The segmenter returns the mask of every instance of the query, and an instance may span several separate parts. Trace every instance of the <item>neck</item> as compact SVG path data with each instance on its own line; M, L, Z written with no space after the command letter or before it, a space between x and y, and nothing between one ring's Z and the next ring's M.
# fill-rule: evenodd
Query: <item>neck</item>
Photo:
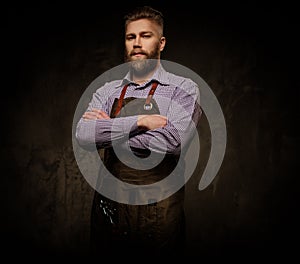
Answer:
M141 80L133 79L133 82L139 84L139 85L144 83L148 81L150 79L145 79Z
M150 74L143 75L139 75L133 74L132 76L132 80L136 83L140 84L144 83L149 80L152 76L154 72L155 71L148 73Z
M142 74L140 75L136 73L132 73L132 79L135 83L140 84L144 83L150 79L153 75L157 67L154 67L156 68L151 71L147 72L146 74Z

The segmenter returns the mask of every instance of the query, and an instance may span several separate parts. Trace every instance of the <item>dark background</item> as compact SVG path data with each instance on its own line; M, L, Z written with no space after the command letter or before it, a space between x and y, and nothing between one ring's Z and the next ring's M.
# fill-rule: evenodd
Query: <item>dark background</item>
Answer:
M78 101L89 84L102 73L123 62L123 15L135 5L150 4L163 12L166 18L165 34L167 38L167 45L162 55L163 59L179 63L196 72L207 82L217 97L224 113L227 129L227 149L221 169L211 185L201 192L197 189L209 152L210 135L204 114L200 128L201 156L197 170L187 184L186 206L188 239L188 254L192 256L211 256L228 254L236 256L240 253L246 258L262 254L269 257L292 256L295 252L299 235L298 200L299 173L296 161L296 151L299 141L297 125L299 121L299 83L298 72L299 66L298 15L295 6L287 1L283 4L250 2L202 3L176 2L168 4L163 1L153 2L131 1L125 4L109 3L105 5L85 2L65 4L46 3L37 5L11 4L3 8L1 19L2 74L1 105L2 109L1 172L1 235L3 252L26 256L52 255L57 256L88 256L89 221L93 190L81 175L74 158L72 147L72 120Z

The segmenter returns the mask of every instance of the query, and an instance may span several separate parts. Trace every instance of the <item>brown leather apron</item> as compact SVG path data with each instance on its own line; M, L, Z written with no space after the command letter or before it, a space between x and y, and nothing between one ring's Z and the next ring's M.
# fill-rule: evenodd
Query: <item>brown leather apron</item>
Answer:
M126 252L133 249L135 253L146 254L169 254L167 252L178 253L183 251L185 234L185 223L183 207L184 195L184 186L179 191L164 200L158 201L152 200L146 205L137 205L118 203L111 200L95 191L92 209L91 226L91 235L92 249L95 254L101 250L113 251L120 250ZM119 160L114 152L113 148L106 148L104 156L104 163L107 169L117 178L125 182L137 185L142 184L150 184L161 180L169 175L177 165L177 158L173 155L167 154L157 166L148 170L140 170L132 168L126 165ZM110 117L115 118L135 115L156 114L160 113L156 102L152 97L156 89L157 83L153 81L152 86L147 98L124 98L127 86L123 88L120 98L115 100L111 112ZM150 154L148 150L134 150L135 154L140 157L146 157Z

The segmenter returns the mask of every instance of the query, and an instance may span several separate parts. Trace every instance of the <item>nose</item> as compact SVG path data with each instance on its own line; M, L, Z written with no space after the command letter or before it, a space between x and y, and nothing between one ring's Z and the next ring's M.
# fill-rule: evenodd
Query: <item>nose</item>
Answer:
M141 43L140 39L141 41L140 37L136 37L133 44L134 48L139 47L141 47Z

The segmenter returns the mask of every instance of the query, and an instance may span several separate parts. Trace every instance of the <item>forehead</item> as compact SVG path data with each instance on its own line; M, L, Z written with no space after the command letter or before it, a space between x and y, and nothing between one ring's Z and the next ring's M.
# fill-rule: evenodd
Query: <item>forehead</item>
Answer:
M158 24L148 19L140 19L129 23L126 28L126 34L138 34L141 32L152 32L158 34L160 30L160 28Z

